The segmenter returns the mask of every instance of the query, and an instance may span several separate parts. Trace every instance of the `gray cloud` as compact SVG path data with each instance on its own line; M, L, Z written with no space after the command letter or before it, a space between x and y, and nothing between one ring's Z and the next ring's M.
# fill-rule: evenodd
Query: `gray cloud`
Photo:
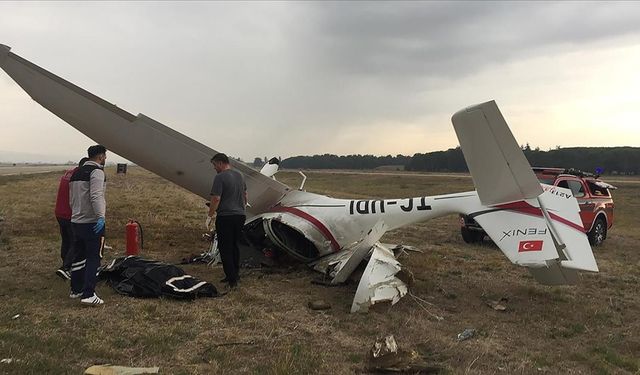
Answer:
M344 132L372 131L387 123L423 123L435 132L449 131L448 116L462 105L462 97L492 99L492 94L516 84L526 84L526 77L517 83L497 75L492 87L470 87L452 94L451 87L465 87L463 81L505 65L523 62L542 57L554 58L568 53L614 46L639 45L640 3L630 2L356 2L210 3L146 2L46 3L0 3L0 34L15 52L133 113L142 112L216 148L251 159L255 155L364 152L368 145L335 146ZM563 79L547 73L549 86ZM0 90L18 90L14 86L2 84ZM510 75L530 75L524 69ZM0 142L0 149L10 147ZM391 154L407 151L389 150Z
M542 53L553 53L557 47L576 49L585 44L632 34L640 34L636 19L640 14L640 4L629 2L571 2L561 3L539 2L460 2L392 3L377 2L364 5L360 3L337 3L330 6L320 4L313 9L315 21L307 37L319 44L318 55L312 54L313 58L325 57L324 61L343 73L382 76L454 77L459 74L470 74L486 65L511 59L523 58Z

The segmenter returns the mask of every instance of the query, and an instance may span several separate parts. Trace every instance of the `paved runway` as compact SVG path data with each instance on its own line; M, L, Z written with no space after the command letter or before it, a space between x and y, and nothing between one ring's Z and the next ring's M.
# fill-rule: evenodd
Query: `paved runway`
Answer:
M69 169L73 167L69 165L18 165L14 166L10 165L0 165L0 176L20 175L31 174L45 173L55 171L61 171Z

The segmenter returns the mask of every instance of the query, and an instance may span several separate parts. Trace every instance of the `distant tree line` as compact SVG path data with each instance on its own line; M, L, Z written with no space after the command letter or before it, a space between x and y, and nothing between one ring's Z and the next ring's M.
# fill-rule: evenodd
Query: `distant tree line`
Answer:
M357 169L374 169L379 167L392 165L404 167L409 163L412 157L401 155L394 156L354 155L340 156L329 154L324 155L304 156L298 156L285 159L281 163L281 168L300 169Z
M292 169L373 169L388 166L396 166L413 171L450 172L469 172L460 147L446 150L426 153L418 153L412 156L396 155L397 156L352 155L340 156L329 154L309 156L297 156L282 160L281 167ZM521 147L531 166L573 168L588 172L592 172L599 168L603 169L605 174L640 174L640 147L586 147L558 148L547 151L543 151L538 148L532 149L528 144Z
M630 174L635 175L640 174L640 147L584 147L558 148L548 151L542 151L537 148L532 150L528 145L523 148L524 153L531 165L538 166L555 166L578 169L589 172L594 172L596 168L600 168L604 170L604 174Z

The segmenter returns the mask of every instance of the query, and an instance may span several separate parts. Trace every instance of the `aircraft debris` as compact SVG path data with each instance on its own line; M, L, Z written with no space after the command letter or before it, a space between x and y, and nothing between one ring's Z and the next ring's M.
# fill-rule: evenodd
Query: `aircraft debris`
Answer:
M369 354L368 372L385 373L391 372L398 373L430 374L440 372L440 368L436 366L428 366L423 357L416 350L405 350L399 349L395 339L393 335L389 335L383 338L378 338L371 349Z
M462 332L457 335L457 340L460 341L464 341L473 337L476 333L476 329L471 328L467 328Z
M159 367L138 368L121 366L116 366L108 364L106 365L95 365L90 367L85 370L84 374L89 375L127 375L150 374L155 374L159 373Z
M17 314L11 317L13 318L10 319L14 320L18 319L21 315L19 314Z
M22 362L21 360L12 358L5 358L1 360L0 359L0 363L5 364L10 364L15 362L17 363Z
M352 305L351 312L367 312L370 306L382 302L391 302L392 305L398 302L400 298L407 294L407 288L405 283L395 276L401 269L400 263L396 260L392 252L378 243L373 245L373 251L363 274L360 280Z
M382 244L392 249L395 252L401 251L410 252L424 253L424 251L413 246L400 244L394 245L386 244Z
M327 302L323 300L316 300L312 301L308 301L308 307L313 310L326 310L331 309L331 305Z
M390 354L396 354L398 349L397 344L393 335L389 335L381 339L377 339L371 351L372 358L378 358Z
M506 311L507 309L507 307L502 303L507 301L504 298L498 301L490 300L486 302L487 305L493 309L497 311Z

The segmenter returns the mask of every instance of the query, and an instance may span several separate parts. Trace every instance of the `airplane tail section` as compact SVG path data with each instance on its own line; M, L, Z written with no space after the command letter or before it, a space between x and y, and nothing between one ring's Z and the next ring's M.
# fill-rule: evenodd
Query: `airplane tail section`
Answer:
M494 101L490 101L461 110L451 118L483 208L469 214L485 231L513 263L527 267L534 277L543 284L572 284L576 282L578 270L597 272L598 268L579 216L579 207L570 190L552 186L540 184Z
M497 205L469 215L476 220L511 262L528 268L536 280L543 284L554 285L576 283L578 270L596 272L598 268L584 229L581 224L577 202L571 195L571 191L563 188L545 186L546 191L538 198Z

